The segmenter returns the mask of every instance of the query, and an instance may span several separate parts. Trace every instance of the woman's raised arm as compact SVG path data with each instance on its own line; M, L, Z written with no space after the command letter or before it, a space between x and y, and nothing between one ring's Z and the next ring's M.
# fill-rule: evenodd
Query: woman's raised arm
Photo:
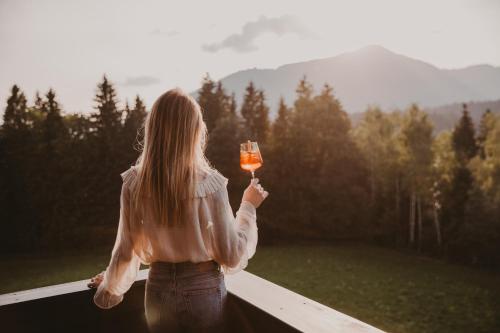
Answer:
M256 209L268 194L257 185L258 180L253 180L245 192L240 206L235 218L229 200L227 189L225 185L219 190L207 197L210 214L210 220L206 222L209 233L209 249L215 261L221 264L225 273L233 274L243 269L247 266L249 259L255 254L258 237L258 228L256 222Z

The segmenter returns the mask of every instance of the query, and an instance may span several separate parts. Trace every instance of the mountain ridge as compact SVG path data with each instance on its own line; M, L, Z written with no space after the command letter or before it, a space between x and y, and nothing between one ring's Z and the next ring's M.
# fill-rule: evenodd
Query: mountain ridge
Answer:
M292 104L295 96L295 89L300 79L305 75L313 85L316 92L326 83L332 86L336 95L349 113L361 112L370 105L376 105L389 110L406 107L413 102L425 107L431 107L471 100L478 101L494 100L500 97L500 73L500 67L484 64L480 64L454 69L443 69L427 62L396 53L377 45L369 45L359 49L329 57L281 65L275 68L250 68L235 72L222 78L221 82L228 91L235 93L237 100L241 103L245 88L249 81L253 81L258 88L263 89L273 114L275 113L280 96L283 96L288 104Z
M475 127L476 131L479 131L479 127L481 119L485 111L489 109L494 115L500 115L500 99L496 100L478 102L476 101L459 102L443 105L427 108L423 108L423 111L427 113L433 125L434 134L438 134L443 131L452 130L459 120L462 114L463 108L463 104L467 104L467 109ZM353 127L359 124L363 116L363 111L349 114Z

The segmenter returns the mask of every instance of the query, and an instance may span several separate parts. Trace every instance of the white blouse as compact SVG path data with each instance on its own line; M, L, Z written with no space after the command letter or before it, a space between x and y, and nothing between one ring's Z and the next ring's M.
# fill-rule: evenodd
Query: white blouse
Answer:
M105 272L104 277L94 296L94 301L97 306L107 309L119 304L135 280L141 263L148 264L156 261L175 262L190 261L194 263L213 260L221 265L224 273L233 274L245 268L250 258L254 255L258 238L255 206L243 200L235 217L229 202L227 187L228 179L214 169L204 176L200 176L195 184L195 195L191 199L192 208L182 226L172 227L158 224L150 205L146 201L141 212L135 211L130 199L130 192L137 177L137 166L133 166L121 174L123 181L121 193L119 226L110 262Z

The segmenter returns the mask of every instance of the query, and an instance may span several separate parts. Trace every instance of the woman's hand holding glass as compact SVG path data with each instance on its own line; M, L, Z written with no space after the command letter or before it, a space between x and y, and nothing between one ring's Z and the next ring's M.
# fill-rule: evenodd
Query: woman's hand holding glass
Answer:
M259 179L257 178L253 178L250 183L248 187L244 190L242 201L246 201L250 203L257 209L269 194L259 183Z

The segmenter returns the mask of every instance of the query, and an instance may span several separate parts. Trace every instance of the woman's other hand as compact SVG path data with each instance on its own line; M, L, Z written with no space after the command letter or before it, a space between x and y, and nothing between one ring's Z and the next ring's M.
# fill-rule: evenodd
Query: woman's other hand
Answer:
M242 201L247 201L251 203L255 208L258 208L264 200L269 194L268 192L264 190L262 186L259 183L259 179L257 178L253 178L255 179L252 179L249 186L244 190Z
M87 286L90 288L96 288L100 285L104 278L104 271L103 271L91 279Z

